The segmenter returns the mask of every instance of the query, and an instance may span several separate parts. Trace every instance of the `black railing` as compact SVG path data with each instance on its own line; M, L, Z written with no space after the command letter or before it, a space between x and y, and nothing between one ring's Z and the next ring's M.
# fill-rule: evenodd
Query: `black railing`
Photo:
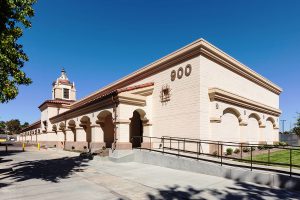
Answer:
M296 164L293 164L293 154L298 154L300 160L300 146L294 146L273 145L263 144L251 144L232 142L227 142L207 140L173 137L166 136L160 137L136 136L131 138L131 143L140 143L132 148L143 149L190 158L211 162L218 163L221 165L227 165L248 168L251 170L255 169L260 170L270 171L297 176L300 176L300 165ZM283 149L287 152L285 156L288 156L281 162L275 160L272 162L272 154ZM258 159L257 156L266 156L266 158Z

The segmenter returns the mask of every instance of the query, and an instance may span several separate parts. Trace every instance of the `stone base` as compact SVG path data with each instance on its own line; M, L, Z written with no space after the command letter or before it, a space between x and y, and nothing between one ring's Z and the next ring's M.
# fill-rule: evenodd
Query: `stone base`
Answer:
M57 141L57 143L56 148L63 149L64 149L65 143L64 141Z
M106 146L105 142L91 142L90 145L91 152L93 152L97 150L99 150Z
M88 142L77 142L67 141L65 144L65 149L68 150L84 151L88 151Z
M58 147L59 145L57 141L39 141L39 142L42 148L43 146L46 147L53 147L51 148L55 147Z
M132 149L132 143L128 142L117 142L116 145L116 149L119 150L127 150Z

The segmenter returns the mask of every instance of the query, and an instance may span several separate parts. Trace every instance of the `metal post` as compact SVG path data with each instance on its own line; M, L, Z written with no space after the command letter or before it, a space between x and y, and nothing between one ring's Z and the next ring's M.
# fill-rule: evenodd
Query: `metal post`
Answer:
M152 147L151 142L151 136L150 139L150 152L151 150L151 145Z
M217 154L219 158L220 156L219 150L220 148L220 142L218 142L218 149Z
M164 147L165 149L164 144L164 138L162 138L163 146L163 154L164 152Z
M201 156L201 140L199 143L199 153Z
M170 142L170 151L171 149L171 138L169 138Z
M180 142L179 144L180 141L178 139L178 158L179 156L180 151L179 153L180 150Z
M199 158L200 146L199 148L200 145L198 141L197 144L197 161Z
M253 159L252 152L252 146L250 147L251 157L251 172L252 170L252 157Z
M8 152L8 147L6 143L5 151Z
M223 154L223 144L221 144L221 165L222 167Z
M292 148L290 148L290 176L292 176Z
M185 139L184 137L183 146L183 150L185 153Z
M242 159L242 153L243 151L242 146L242 142L240 146L241 150L241 161Z
M268 148L268 167L270 164L270 148Z

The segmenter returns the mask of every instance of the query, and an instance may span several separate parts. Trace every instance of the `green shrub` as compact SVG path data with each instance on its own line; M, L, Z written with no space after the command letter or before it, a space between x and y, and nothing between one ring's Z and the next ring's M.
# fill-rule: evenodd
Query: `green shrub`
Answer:
M265 144L264 146L263 144L264 149L267 149L265 150L270 149L271 149L273 148L269 145Z
M285 142L279 142L279 144L278 142L279 146L285 146L289 145Z
M282 142L274 142L274 144L272 144L276 147L281 145L279 144Z
M258 150L264 150L264 145L260 145L256 148L258 148Z
M243 146L242 151L246 153L249 152L250 152L251 149L248 147L244 147Z
M239 154L240 153L240 149L238 148L237 147L234 151L235 154Z
M226 155L232 155L233 151L233 149L231 148L227 148L226 151Z

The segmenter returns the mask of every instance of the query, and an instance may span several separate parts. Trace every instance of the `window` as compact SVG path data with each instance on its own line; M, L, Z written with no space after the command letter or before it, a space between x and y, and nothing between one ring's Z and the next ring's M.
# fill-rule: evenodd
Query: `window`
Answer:
M63 98L65 99L69 99L69 89L64 88L63 91Z

